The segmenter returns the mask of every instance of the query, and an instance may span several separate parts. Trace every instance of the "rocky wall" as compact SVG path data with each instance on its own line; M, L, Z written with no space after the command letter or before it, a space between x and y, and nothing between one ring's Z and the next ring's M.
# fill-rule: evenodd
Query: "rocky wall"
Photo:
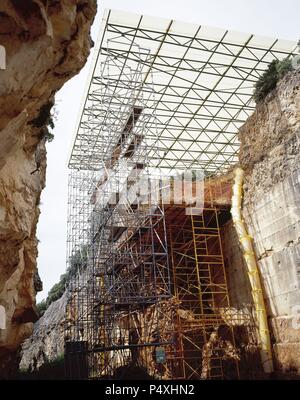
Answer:
M15 367L15 353L23 339L32 333L32 322L37 320L35 301L36 292L41 288L36 266L37 250L36 227L39 216L39 204L41 192L45 185L46 155L45 142L46 128L55 93L70 78L79 72L85 63L92 44L89 33L96 10L96 0L25 0L1 0L0 5L0 43L6 52L6 68L0 71L0 304L4 311L5 329L0 329L0 377L7 377Z
M241 142L240 163L246 172L243 214L250 234L254 239L255 248L263 285L271 332L275 365L275 376L282 378L294 378L300 376L300 321L296 314L300 311L300 153L300 72L299 68L284 77L278 84L276 89L268 95L266 99L258 105L253 115L249 118L240 131L239 136Z

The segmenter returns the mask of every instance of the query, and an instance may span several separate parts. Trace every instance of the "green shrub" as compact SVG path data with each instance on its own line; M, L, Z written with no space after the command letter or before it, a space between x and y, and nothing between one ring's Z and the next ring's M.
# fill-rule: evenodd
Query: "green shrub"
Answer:
M77 273L79 269L85 269L87 263L88 253L88 249L87 245L83 245L80 250L78 250L75 254L71 256L69 262L69 266L65 274L61 275L59 282L54 285L49 291L46 299L36 305L41 317L47 309L52 303L60 298L63 294L65 290L66 286L70 281Z
M29 124L37 128L41 128L38 135L40 139L44 139L48 142L51 142L54 138L54 134L50 131L49 127L53 130L55 126L54 123L55 111L54 109L54 114L51 114L51 110L53 106L53 102L49 101L40 108L38 116L30 121L29 120Z
M50 305L50 304L59 299L63 294L65 290L66 279L65 278L65 274L60 276L60 281L53 286L48 293L47 300L46 298L46 303L47 309Z
M278 81L288 72L292 70L292 61L288 58L281 60L274 60L269 64L268 68L260 77L256 83L254 92L253 97L256 103L264 99L270 91L272 91L276 86Z
M42 300L41 302L37 304L37 308L40 315L41 316L43 315L47 308L46 301L47 300Z

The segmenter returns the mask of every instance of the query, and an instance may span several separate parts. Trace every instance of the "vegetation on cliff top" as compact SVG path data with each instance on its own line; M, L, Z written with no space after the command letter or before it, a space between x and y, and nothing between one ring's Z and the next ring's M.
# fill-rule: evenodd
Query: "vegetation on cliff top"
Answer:
M260 77L256 83L255 86L253 97L256 103L257 103L265 98L269 92L276 88L277 83L285 74L293 69L292 62L290 58L286 58L282 60L273 60L269 65L267 69Z

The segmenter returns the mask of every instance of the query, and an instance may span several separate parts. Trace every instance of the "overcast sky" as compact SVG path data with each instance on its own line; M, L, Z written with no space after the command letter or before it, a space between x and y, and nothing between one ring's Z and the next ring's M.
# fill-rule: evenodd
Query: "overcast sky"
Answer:
M108 8L121 10L154 16L211 26L285 39L298 40L300 36L299 24L300 4L299 0L180 0L99 0L98 5L98 12L92 30L92 35L94 42L98 35L104 9ZM88 61L81 73L68 82L56 96L58 115L54 130L55 138L53 142L48 144L48 163L46 187L42 195L41 215L38 227L37 237L40 241L39 245L38 268L45 289L37 295L38 302L46 297L49 290L59 279L60 275L65 272L66 262L66 231L67 209L67 180L68 176L67 161L71 141L74 131L85 84L92 56L92 52Z

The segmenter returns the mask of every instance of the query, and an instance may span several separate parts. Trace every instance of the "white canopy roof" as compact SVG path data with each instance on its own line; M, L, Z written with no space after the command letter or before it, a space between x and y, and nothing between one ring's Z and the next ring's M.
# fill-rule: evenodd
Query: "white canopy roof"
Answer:
M191 24L110 10L106 10L102 25L100 38L96 46L96 54L84 97L81 112L69 162L69 168L88 169L97 169L97 163L88 150L83 150L84 143L92 144L93 152L97 152L101 145L96 136L91 133L93 129L91 111L95 103L95 95L101 83L100 65L110 53L121 59L125 68L139 62L140 53L149 49L149 56L144 63L144 80L145 88L151 84L154 90L155 99L149 106L156 115L155 133L152 126L146 133L149 138L157 136L158 153L152 157L153 166L168 168L185 168L197 164L209 173L217 171L236 162L239 145L237 134L240 127L252 112L254 108L252 97L255 82L273 59L282 59L296 52L297 43L293 42ZM116 41L109 40L117 37Z

